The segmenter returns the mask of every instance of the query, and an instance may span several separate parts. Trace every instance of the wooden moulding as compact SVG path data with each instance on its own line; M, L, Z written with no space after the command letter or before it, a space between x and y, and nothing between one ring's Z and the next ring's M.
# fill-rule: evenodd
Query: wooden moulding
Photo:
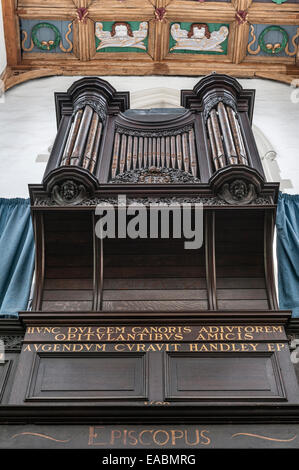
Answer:
M16 12L19 18L28 19L41 20L72 20L76 18L76 10L73 4L71 7L63 8L52 7L40 8L17 8Z
M250 13L253 15L259 15L261 18L264 14L273 16L272 18L276 16L280 17L281 14L288 15L293 17L294 13L299 13L299 3L293 3L292 0L288 0L288 2L280 4L268 3L262 3L252 2L250 6Z
M3 79L5 91L21 83L38 78L49 76L57 76L62 75L62 72L57 69L46 68L44 69L20 70L20 69L15 70L14 68L7 67L1 75L0 78L2 81Z
M18 7L20 8L31 7L42 8L47 7L64 8L73 6L74 4L73 0L43 0L43 3L39 0L18 0Z
M6 49L7 62L8 66L18 65L21 61L21 57L20 38L19 29L18 18L15 14L15 0L5 0L2 4L3 19L4 29L4 33Z
M156 4L162 0L139 1L141 0L128 0L121 2L118 0L100 0L95 2L91 2L89 9L90 15L94 17L96 16L103 19L107 15L113 16L114 18L126 15L131 15L133 20L136 11L142 12L143 16L147 16L149 18L150 15L153 16L153 12Z
M235 33L233 47L233 54L232 59L234 63L238 64L242 62L246 57L247 53L248 38L249 32L249 23L239 24L236 21L235 28Z
M25 71L35 69L36 76L59 75L88 75L97 73L100 65L102 75L114 74L119 75L198 75L218 71L242 77L252 77L259 73L271 73L278 77L278 81L289 82L283 76L288 74L286 66L299 62L298 56L277 58L251 56L247 54L247 47L249 23L238 24L235 18L236 11L243 10L248 11L248 21L252 24L298 24L299 5L287 2L280 5L252 2L252 0L233 0L229 3L223 2L200 2L180 0L152 0L142 3L138 0L127 0L123 2L116 0L93 1L89 0L44 0L22 0L17 2L17 8L15 8L15 0L2 1L8 62L8 66L13 68L21 66ZM211 23L229 22L230 26L227 55L206 54L169 54L169 26L172 21L206 22ZM19 18L54 20L73 20L73 53L57 54L35 53L23 53L22 58L19 36ZM94 21L115 21L117 18L126 21L149 21L148 54L130 53L129 58L127 53L96 53L95 46ZM77 21L76 8L87 7L89 11L87 20L81 23ZM162 21L157 21L154 8L166 8L166 14ZM26 80L31 75L24 75L15 80L9 80L9 87ZM44 71L38 72L42 62L49 72ZM243 66L239 67L228 67L229 62ZM297 75L296 70L292 75Z
M215 211L206 211L205 216L205 250L206 276L207 284L208 300L209 310L217 310L217 296L216 273L215 244Z
M44 221L44 217L42 213L38 214L33 214L33 222L35 242L36 249L35 264L35 277L37 281L35 284L35 290L33 300L32 308L36 310L40 310L42 302L43 289L44 285L45 267L45 236Z
M168 18L173 17L180 21L184 21L180 18L185 17L186 19L186 13L193 23L194 19L199 18L203 20L207 17L210 21L214 17L215 21L220 15L221 10L221 18L223 15L227 18L231 18L234 17L235 11L234 7L231 3L217 2L202 3L200 2L187 2L183 0L174 0L166 3L167 7L167 14Z
M102 76L116 75L133 76L155 75L162 76L166 75L191 76L200 76L214 72L224 73L228 75L247 78L251 78L258 77L289 84L295 79L299 79L299 68L295 67L289 70L289 65L249 61L245 63L239 64L209 62L197 63L177 63L173 61L165 61L157 63L150 61L140 61L136 63L123 61L104 61L93 60L82 64L77 60L70 60L66 63L61 60L59 64L55 61L51 64L45 62L45 66L41 68L41 62L37 60L29 61L24 61L22 66L13 66L1 75L5 85L5 91L21 83L42 77L53 76L87 76L97 74L100 66Z
M73 21L73 43L74 53L79 60L84 62L92 59L96 52L95 44L94 23L91 19L87 18L85 23L81 23L77 21Z

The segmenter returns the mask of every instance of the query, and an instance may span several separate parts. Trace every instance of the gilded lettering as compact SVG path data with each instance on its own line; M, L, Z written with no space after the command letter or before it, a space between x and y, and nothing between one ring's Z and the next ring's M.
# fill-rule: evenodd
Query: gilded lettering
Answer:
M205 439L205 442L201 442L201 444L205 445L209 445L211 441L211 440L208 436L204 435L210 432L207 430L202 430L200 434L201 437Z
M99 435L97 431L96 433L95 430L104 429L104 427L102 426L90 426L89 429L89 437L88 444L89 446L94 445L100 446L101 445L105 445L109 443L103 442L95 442L95 438L96 440Z
M167 431L163 430L158 430L153 433L153 439L154 443L160 446L163 446L167 444L170 438L169 433ZM160 438L159 440L158 437L159 434L163 434L165 436L166 434L166 437L164 441L163 442Z
M176 440L178 439L182 439L184 436L184 432L181 430L171 430L171 441L172 445L176 445Z

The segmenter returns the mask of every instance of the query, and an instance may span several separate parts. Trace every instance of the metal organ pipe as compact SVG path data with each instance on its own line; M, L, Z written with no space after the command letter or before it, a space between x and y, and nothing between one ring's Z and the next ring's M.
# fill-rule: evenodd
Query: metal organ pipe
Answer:
M129 170L131 169L132 159L132 153L133 141L132 136L129 135L128 138L127 156L127 170Z
M212 157L216 171L220 168L220 164L218 158L217 148L215 139L211 122L211 118L209 117L207 121L207 125L209 138L211 153L212 153Z
M93 173L97 162L97 158L100 144L102 131L103 126L101 122L99 122L97 129L95 138L93 148L91 155L90 164L89 168L86 168L92 173Z
M163 131L160 133L153 132L151 136L149 131L144 135L132 135L129 130L127 134L122 130L115 133L112 159L111 174L112 178L127 171L151 168L181 170L191 174L196 178L198 174L198 170L194 129L190 126L188 129L179 131L175 130L173 135L167 135L169 131L163 135Z
M248 165L248 161L243 138L241 130L236 113L229 105L225 105L220 101L217 106L217 112L215 107L212 109L207 120L207 131L209 139L211 156L213 161L214 167L216 171L219 169L224 167L228 164L232 165L239 164Z
M228 160L230 164L238 164L238 159L234 144L233 138L226 110L222 102L219 102L217 107L218 111L218 115L220 123L222 134Z
M184 140L182 146L182 142L181 135L177 135L176 138L176 152L178 168L181 169L182 167L182 160L184 163L184 170L187 171L188 171L188 165L186 165L186 159L184 153ZM183 150L182 149L183 146Z
M183 155L184 169L187 172L189 172L189 167L190 159L189 155L188 148L187 134L185 133L184 132L182 136L179 136L180 140L182 140Z
M120 134L117 132L116 131L114 142L113 154L112 159L112 177L115 177L117 172L118 166L119 151L120 141Z
M213 109L210 114L211 124L216 146L218 159L219 166L222 167L226 166L226 162L223 145L222 142L222 137L219 126L217 114L215 109Z
M76 113L72 122L67 140L61 161L61 166L66 165L79 166L93 173L95 169L101 140L103 125L98 114L88 104L85 108L79 109Z
M91 123L93 112L92 108L87 105L84 110L82 118L80 124L76 139L70 160L70 165L76 165L74 166L80 165L83 154L85 147L86 141L88 136L89 128Z
M68 138L64 152L62 159L61 165L69 165L70 163L70 159L74 145L77 135L81 120L83 112L83 109L79 109L76 114L70 130Z
M240 165L241 164L248 165L248 164L245 147L244 146L243 140L240 127L233 109L228 106L226 108L229 119L232 132L238 157Z
M195 146L195 142L194 131L192 128L189 132L189 143L190 153L191 171L193 176L196 177L197 173L196 153Z
M98 114L94 112L92 118L86 146L83 159L82 167L88 170L89 166L96 137L99 118Z

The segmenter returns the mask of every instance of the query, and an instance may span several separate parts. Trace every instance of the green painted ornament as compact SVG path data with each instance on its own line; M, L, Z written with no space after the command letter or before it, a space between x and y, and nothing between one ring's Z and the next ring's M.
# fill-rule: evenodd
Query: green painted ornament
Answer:
M286 2L288 0L273 0L271 1L277 4L281 4Z
M258 42L261 48L265 53L273 55L273 54L277 54L285 50L285 48L288 42L288 33L284 29L279 26L274 26L274 25L268 27L264 29L260 35L259 34ZM281 33L282 37L282 41L274 44L265 42L265 36L271 31L278 31Z
M32 28L31 36L34 44L38 49L45 50L49 51L50 50L56 49L59 45L61 41L61 35L57 27L49 23L39 23ZM51 29L54 32L55 36L53 40L45 41L40 41L37 37L37 32L43 28Z

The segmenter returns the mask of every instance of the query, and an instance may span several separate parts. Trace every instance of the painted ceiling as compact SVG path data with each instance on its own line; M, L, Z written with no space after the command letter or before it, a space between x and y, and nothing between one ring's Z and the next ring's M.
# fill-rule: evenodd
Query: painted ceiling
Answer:
M299 0L223 0L216 2L208 0L6 0L2 3L8 66L3 77L7 88L28 79L48 75L201 75L217 71L241 77L259 76L290 83L299 78Z

